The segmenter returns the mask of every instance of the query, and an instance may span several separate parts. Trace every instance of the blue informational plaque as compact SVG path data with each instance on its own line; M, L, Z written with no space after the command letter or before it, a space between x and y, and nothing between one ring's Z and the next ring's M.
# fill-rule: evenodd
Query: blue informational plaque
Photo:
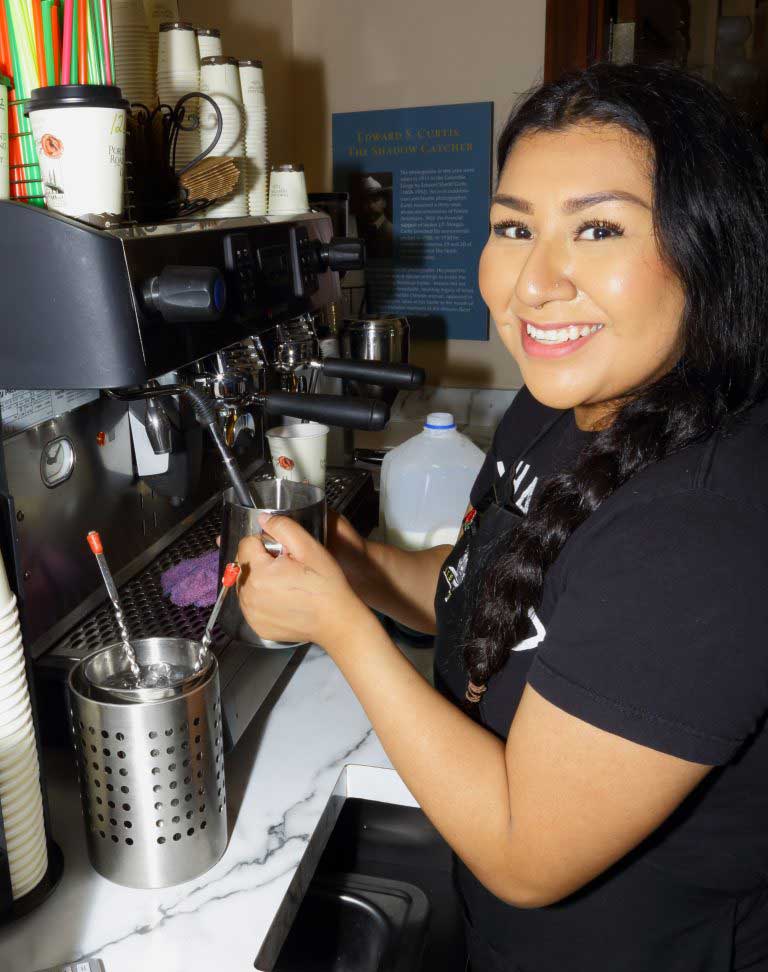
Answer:
M334 191L350 192L350 209L357 219L357 233L367 241L366 302L368 312L408 316L414 337L488 340L488 313L478 290L478 260L488 235L491 179L493 104L479 103L333 114Z

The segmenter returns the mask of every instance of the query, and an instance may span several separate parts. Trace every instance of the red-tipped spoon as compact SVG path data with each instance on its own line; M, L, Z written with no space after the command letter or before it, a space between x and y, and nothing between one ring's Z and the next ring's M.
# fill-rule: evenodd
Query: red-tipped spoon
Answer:
M226 565L221 582L221 587L201 640L201 646L196 667L198 671L203 667L212 641L212 630L215 625L227 594L236 583L241 571L240 566L234 562Z
M87 536L87 542L97 561L108 594L112 603L124 650L132 674L137 680L140 675L140 669L133 651L115 583L104 554L101 540L97 531L90 531Z

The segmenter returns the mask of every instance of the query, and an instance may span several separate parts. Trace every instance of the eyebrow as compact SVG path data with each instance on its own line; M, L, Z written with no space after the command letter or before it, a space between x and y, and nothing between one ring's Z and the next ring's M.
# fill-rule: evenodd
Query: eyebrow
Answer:
M565 201L562 208L567 213L576 213L603 202L618 201L627 202L638 205L646 209L650 209L649 205L639 197L629 192L618 190L607 190L590 194L586 196L572 198ZM492 202L496 203L526 214L531 214L535 211L533 205L527 200L511 195L500 193L494 195Z

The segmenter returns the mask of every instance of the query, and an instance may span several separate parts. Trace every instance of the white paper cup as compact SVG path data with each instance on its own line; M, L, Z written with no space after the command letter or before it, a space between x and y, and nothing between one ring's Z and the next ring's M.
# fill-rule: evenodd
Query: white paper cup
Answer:
M38 765L35 736L31 733L28 738L0 759L0 784L3 784L15 774L22 772L30 765Z
M5 617L8 612L16 605L16 598L11 589L8 580L7 573L2 560L0 557L0 618Z
M243 99L246 109L254 107L263 108L266 100L262 62L256 59L241 59L238 63Z
M15 897L19 897L31 890L39 882L48 866L47 848L45 841L45 829L42 834L38 834L36 840L31 844L27 853L18 856L14 854L11 863L11 884L16 892Z
M159 24L159 35L157 59L158 69L158 78L164 75L169 75L174 77L181 76L195 75L199 68L199 56L197 42L194 28L191 24L182 22L174 22Z
M24 760L15 764L9 770L0 772L0 791L5 793L12 792L16 786L23 782L33 778L39 778L39 764L36 756L36 752L30 753L26 752Z
M44 840L44 825L42 816L36 817L36 808L28 813L27 819L27 828L16 831L17 836L8 836L7 845L8 858L16 858L21 865L32 861L39 852L39 846Z
M17 659L9 659L4 662L0 662L0 686L4 686L13 682L20 678L26 678L26 667L24 655L22 654Z
M46 204L48 208L73 217L100 215L121 216L123 209L124 160L127 102L123 100L119 87L102 85L58 85L33 90L25 111L29 116L38 153Z
M40 831L44 831L44 816L42 810L42 802L24 818L10 826L4 819L4 831L8 842L7 847L17 849L22 841L32 836L39 838Z
M0 803L2 807L4 819L15 822L18 815L31 811L34 807L35 797L40 797L40 783L38 774L34 775L30 774L22 779L12 790L0 793Z
M45 832L43 826L42 833L38 832L34 841L27 847L14 853L13 868L15 872L22 880L26 878L28 874L36 869L41 858L41 849L45 849Z
M20 696L20 692L28 692L28 688L25 670L4 681L0 676L0 710L2 710L8 700L13 701L14 696Z
M303 166L287 164L272 167L269 183L269 201L268 206L270 215L291 215L308 211L309 207Z
M19 658L23 653L22 638L19 624L17 623L5 633L4 631L0 637L0 660L4 661L10 658Z
M28 715L23 719L19 720L15 726L6 727L7 731L0 727L0 759L6 754L14 751L23 740L35 735L32 720L31 706Z
M26 865L24 869L13 870L11 874L11 881L14 900L21 898L39 884L45 874L48 866L46 845L42 844L36 859Z
M200 76L200 90L213 99L222 114L222 133L219 141L210 155L217 156L243 157L245 153L244 141L245 133L245 122L238 64L236 58L220 57L207 57L201 61ZM207 147L216 131L217 119L214 107L207 102L203 102L200 111L200 140L201 148Z
M220 31L214 28L209 28L197 27L196 34L199 57L201 60L205 57L215 57L222 56L223 52L221 36Z
M305 482L325 489L327 443L329 427L316 423L304 423L293 425L276 427L267 431L266 436L269 443L276 478L286 479L293 482Z
M2 654L2 648L16 641L20 636L20 622L17 614L13 613L0 621L0 657Z
M19 693L18 699L6 700L0 710L0 740L13 736L19 726L26 723L27 719L31 718L31 706L28 693ZM7 704L10 700L14 704Z
M44 825L41 825L26 843L26 846L12 849L9 854L12 876L16 877L20 884L31 879L38 871L46 846Z
M21 719L14 725L0 726L0 758L15 750L21 741L34 735L35 730L32 724L32 707L30 706L29 713L25 718Z
M11 82L4 76L0 76L0 200L9 200L10 192L9 160L8 139L8 94Z

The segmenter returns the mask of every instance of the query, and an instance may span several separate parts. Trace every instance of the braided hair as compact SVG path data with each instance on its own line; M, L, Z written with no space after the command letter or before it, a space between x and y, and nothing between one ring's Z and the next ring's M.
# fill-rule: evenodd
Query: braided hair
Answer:
M464 661L470 684L468 702L479 702L486 683L504 664L510 651L527 633L529 613L540 604L545 575L574 531L614 492L640 471L725 427L765 395L768 349L768 177L763 149L732 102L707 82L672 67L602 64L538 87L513 111L500 137L497 156L499 174L518 138L527 134L562 131L579 123L615 125L646 142L652 157L654 231L661 256L680 282L685 297L681 328L681 355L672 371L624 396L607 426L597 433L570 469L550 478L542 486L526 517L496 542L495 557L482 579L464 642Z

